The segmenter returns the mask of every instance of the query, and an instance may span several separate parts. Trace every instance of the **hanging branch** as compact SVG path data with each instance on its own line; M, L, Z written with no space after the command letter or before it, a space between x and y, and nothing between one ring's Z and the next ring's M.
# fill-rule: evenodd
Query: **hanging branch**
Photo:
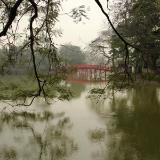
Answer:
M29 26L30 32L30 46L32 58L33 65L34 71L38 86L39 89L38 90L37 96L40 96L41 93L43 88L41 86L41 80L39 79L39 75L38 75L36 63L34 49L34 41L35 39L33 31L33 24L34 20L38 17L38 10L37 5L34 0L29 0L29 1L32 5L32 6L34 9L34 15L31 17L30 22L30 28Z
M141 50L133 45L126 41L122 36L116 29L111 21L109 16L105 11L102 5L99 0L95 0L96 4L98 5L102 12L104 14L108 21L111 27L116 34L119 38L124 44L126 50L125 65L125 72L130 80L133 81L128 69L129 59L129 51L128 47L132 47L133 49L137 49L136 50L141 52Z
M50 9L53 13L51 6L50 5L52 1L50 0L46 0L46 7L45 5L46 12L44 12L45 16L40 26L34 30L34 23L38 17L38 2L35 0L28 0L25 2L30 3L30 6L23 12L20 11L18 15L18 13L20 6L24 1L22 0L15 0L15 3L11 6L4 0L0 0L1 4L2 2L5 7L5 10L9 11L8 12L7 16L7 20L4 24L3 30L1 31L0 32L0 37L4 36L8 36L7 32L12 26L17 16L18 17L20 14L19 20L18 18L16 25L15 31L14 35L17 32L18 24L23 16L28 12L31 11L31 14L29 22L29 29L30 35L29 40L20 50L20 51L24 49L25 47L29 46L31 53L32 60L33 66L34 74L38 88L37 86L37 92L29 95L32 96L32 99L29 104L25 104L27 103L25 101L24 104L16 104L18 105L22 105L27 106L31 105L36 97L43 95L47 103L47 99L46 98L47 96L45 92L45 88L44 88L47 83L47 80L43 79L42 81L40 78L37 67L35 53L35 46L38 34L42 31L43 33L43 28L46 33L47 38L49 38L49 47L51 53L53 47L55 48L53 41L52 43L52 39L51 35L52 33L50 29L51 28L50 23L50 19L53 20L51 19L55 17L50 17ZM40 12L44 13L41 11L40 11Z
M8 18L8 20L2 31L0 33L0 37L5 36L8 30L12 24L12 23L14 20L17 14L17 10L20 5L21 4L23 0L17 0L13 7L12 7L9 9L10 11ZM2 2L4 2L3 0ZM8 5L7 6L8 8Z
M9 7L7 3L3 0L0 1L5 5L7 10L9 10Z
M132 46L132 45L127 42L120 34L116 29L111 21L109 16L105 11L103 8L103 7L99 0L95 0L95 1L101 10L102 12L106 17L111 27L119 38L120 38L123 43L127 45Z

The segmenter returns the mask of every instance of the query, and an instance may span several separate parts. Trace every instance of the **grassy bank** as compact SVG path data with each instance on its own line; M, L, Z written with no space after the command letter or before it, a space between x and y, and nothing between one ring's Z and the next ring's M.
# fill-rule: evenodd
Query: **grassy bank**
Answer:
M33 97L33 96L37 91L38 90L37 81L31 76L20 76L10 75L0 76L0 100L10 100L23 99L27 97ZM60 84L60 81L53 77L51 77L47 84L44 86L45 94L46 92L46 97L51 98L57 97L60 99L67 99L70 97L70 93L68 88L63 84Z
M24 76L13 76L7 75L5 76L1 76L0 79L0 99L11 99L13 100L19 98L17 97L22 98L26 97L26 94L28 97L32 97L30 96L36 91L37 87L37 85L34 79L30 77Z

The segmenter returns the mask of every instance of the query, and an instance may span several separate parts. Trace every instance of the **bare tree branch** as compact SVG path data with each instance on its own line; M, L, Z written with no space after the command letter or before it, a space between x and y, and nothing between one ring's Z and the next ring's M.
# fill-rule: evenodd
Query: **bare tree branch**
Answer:
M126 62L129 62L129 51L128 46L129 46L139 51L140 51L140 50L125 40L119 32L117 31L112 22L110 19L109 15L106 13L102 5L99 0L95 0L95 1L101 10L103 14L104 14L108 21L111 27L116 34L124 44L125 46L126 51L125 64L125 73L127 73L129 79L130 77L131 81L133 81L131 76L130 75L128 68L128 63Z
M6 6L7 10L9 10L9 7L7 3L3 0L0 1Z
M30 22L30 28L29 26L30 30L30 46L32 57L33 65L35 76L37 80L39 90L38 91L37 95L40 96L42 90L41 83L40 78L39 80L39 75L38 75L36 63L34 49L34 43L35 39L33 29L33 24L34 20L38 17L38 10L37 5L34 0L29 0L32 5L32 6L34 9L34 15L31 17Z
M8 20L2 31L0 33L0 37L5 36L8 30L12 24L12 23L14 20L16 16L18 7L19 7L23 0L17 0L13 7L10 8L10 12L8 18Z

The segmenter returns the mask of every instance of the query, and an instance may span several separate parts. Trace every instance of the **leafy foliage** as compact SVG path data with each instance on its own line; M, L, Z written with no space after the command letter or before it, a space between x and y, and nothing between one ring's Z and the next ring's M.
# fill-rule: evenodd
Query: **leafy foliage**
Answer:
M127 0L128 5L126 5L124 10L122 11L121 12L121 16L118 23L117 28L116 28L127 41L132 44L139 48L139 52L135 49L130 49L130 65L132 65L136 68L136 72L142 72L142 68L147 68L152 70L156 70L156 62L160 56L159 52L160 46L159 31L160 25L159 21L160 9L159 1L157 0L152 1L150 0L147 1L143 0L137 0L139 1L134 1L128 2ZM122 43L119 38L115 35L113 35L111 41L112 52L114 53L116 57L124 57L124 47Z
M64 58L64 62L70 64L76 64L85 63L85 56L82 51L80 47L79 46L75 46L70 44L65 44L67 45L61 46L59 51L60 55L62 58L63 60Z

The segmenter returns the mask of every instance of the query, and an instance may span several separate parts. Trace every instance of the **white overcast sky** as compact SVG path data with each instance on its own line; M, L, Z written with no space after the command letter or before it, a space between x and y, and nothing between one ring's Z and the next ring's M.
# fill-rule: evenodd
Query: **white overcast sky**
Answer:
M70 43L74 45L78 45L82 47L85 47L88 43L96 38L99 32L104 29L104 23L106 20L106 19L101 12L94 0L68 0L63 3L63 13L69 12L72 8L77 7L81 5L85 5L85 6L90 8L90 9L87 13L89 20L87 19L83 19L83 21L77 24L69 17L66 15L61 15L59 18L59 22L57 26L58 27L62 30L62 34L63 33L61 37L55 39L57 44L61 44ZM105 6L106 6L106 0L102 0L102 4L103 3L105 2Z
M71 44L79 46L83 48L87 46L90 42L96 38L100 32L101 31L107 28L107 22L106 18L102 13L100 9L95 2L95 0L64 0L63 2L61 14L59 17L59 21L56 25L56 28L61 29L62 33L62 36L60 37L55 37L54 41L56 45L57 44L58 44L57 48L58 47L67 43L71 43ZM79 24L75 23L73 19L66 15L63 14L69 12L74 8L79 6L81 5L85 5L87 9L89 6L89 11L87 11L87 15L89 19L84 19L83 17L83 21L78 23ZM23 16L22 20L19 27L19 31L23 33L24 28L27 28L29 22L28 17ZM101 2L106 9L107 7L106 0L101 0ZM21 39L20 37L18 42L21 43ZM109 1L112 2L112 0Z

